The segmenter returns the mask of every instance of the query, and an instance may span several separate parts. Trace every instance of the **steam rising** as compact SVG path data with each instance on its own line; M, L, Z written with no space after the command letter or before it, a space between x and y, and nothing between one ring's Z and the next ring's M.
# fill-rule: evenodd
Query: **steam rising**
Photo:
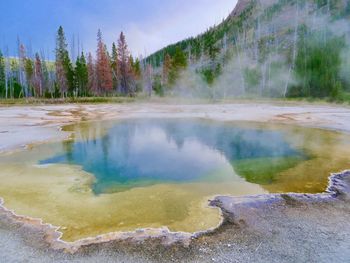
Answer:
M241 97L286 97L291 88L302 84L296 73L296 62L300 46L304 45L302 41L310 41L312 35L317 35L315 46L324 44L336 37L341 38L345 42L340 54L341 64L339 75L339 82L343 83L343 89L347 89L350 82L350 53L349 49L350 33L350 25L349 16L345 12L346 1L327 1L321 6L314 1L278 1L257 1L252 15L255 19L248 24L244 24L240 31L229 34L216 44L219 52L214 59L210 59L208 54L202 54L201 58L194 62L189 60L189 67L183 71L172 92L173 95L188 97L198 97L218 99ZM211 84L203 77L202 71L210 69L215 76ZM275 10L278 5L282 6L280 11Z

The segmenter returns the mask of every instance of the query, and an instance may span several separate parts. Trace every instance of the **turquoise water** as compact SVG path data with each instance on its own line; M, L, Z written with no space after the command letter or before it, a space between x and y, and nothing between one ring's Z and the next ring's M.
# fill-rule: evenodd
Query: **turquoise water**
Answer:
M40 162L42 164L49 164L62 163L82 166L84 170L94 175L96 179L92 190L97 194L124 191L136 187L142 187L162 183L186 183L202 181L232 181L241 179L259 183L271 183L273 179L273 174L266 179L262 173L263 178L253 178L247 169L242 167L242 162L246 165L245 161L258 160L261 167L261 160L300 160L306 158L304 153L292 147L286 140L282 131L240 126L220 122L197 120L169 120L155 119L149 120L133 119L118 122L114 124L100 137L88 138L84 140L71 140L63 143L64 152ZM277 167L268 168L272 170ZM296 165L293 161L291 165Z

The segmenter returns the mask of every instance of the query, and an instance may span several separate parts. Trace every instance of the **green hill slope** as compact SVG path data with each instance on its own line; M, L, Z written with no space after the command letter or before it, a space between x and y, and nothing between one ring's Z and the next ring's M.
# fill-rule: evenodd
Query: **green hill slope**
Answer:
M348 51L350 35L350 2L343 0L240 0L230 16L220 24L209 29L204 33L196 37L190 38L164 48L144 60L155 68L154 87L166 94L186 96L200 96L216 98L257 96L278 97L327 97L339 99L347 92L350 81L350 56ZM176 81L170 81L164 69L164 59L168 53L172 59L172 67L168 71L180 71L176 75ZM177 70L175 63L176 52L184 52L187 59L187 66Z

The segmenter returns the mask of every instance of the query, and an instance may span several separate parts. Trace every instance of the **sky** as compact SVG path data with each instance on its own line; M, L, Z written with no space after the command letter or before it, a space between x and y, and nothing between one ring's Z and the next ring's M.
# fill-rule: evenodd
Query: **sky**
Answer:
M232 11L236 4L237 0L94 0L0 0L0 9L4 15L0 15L0 47L3 51L8 46L9 55L15 55L17 48L17 35L31 53L42 50L52 59L54 56L55 37L58 27L62 25L66 34L67 42L71 47L74 39L75 47L74 53L78 53L78 37L84 52L96 52L96 35L99 27L102 31L104 41L110 49L112 41L116 42L121 30L125 33L129 47L134 56L148 55L167 45L201 33L209 27L219 23Z

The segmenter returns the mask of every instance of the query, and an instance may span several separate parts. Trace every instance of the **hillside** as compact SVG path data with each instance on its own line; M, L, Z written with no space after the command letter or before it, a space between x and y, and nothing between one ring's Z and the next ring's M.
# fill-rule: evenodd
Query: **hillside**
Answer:
M348 50L350 35L349 23L350 9L350 2L343 0L262 0L258 1L240 0L228 18L220 24L209 29L201 35L181 41L156 52L147 58L146 62L152 65L155 69L154 86L163 93L188 96L202 96L215 98L244 96L291 97L324 97L341 98L349 90L350 58ZM169 76L164 76L164 58L168 55L173 59L181 51L186 56L187 64L178 75L175 81L169 81Z

